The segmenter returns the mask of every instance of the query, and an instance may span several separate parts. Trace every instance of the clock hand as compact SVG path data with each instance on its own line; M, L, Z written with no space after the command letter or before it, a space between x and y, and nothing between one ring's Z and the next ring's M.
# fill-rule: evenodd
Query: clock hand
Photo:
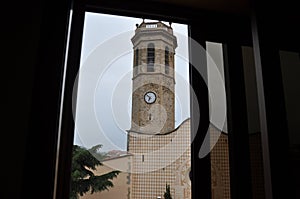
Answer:
M148 101L152 98L147 94L146 96L148 97Z

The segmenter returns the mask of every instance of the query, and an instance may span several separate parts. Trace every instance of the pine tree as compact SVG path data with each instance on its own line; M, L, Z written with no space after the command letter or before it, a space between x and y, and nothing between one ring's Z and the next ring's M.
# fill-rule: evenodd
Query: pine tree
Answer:
M172 199L170 191L170 186L166 184L166 192L164 194L164 199Z
M119 173L119 171L113 171L99 176L95 175L92 171L96 170L96 166L101 166L102 164L100 161L105 157L105 153L100 153L99 150L103 145L97 145L89 149L80 146L74 145L73 147L73 151L71 177L71 182L70 199L77 199L84 194L88 192L92 193L101 191L106 190L111 187L113 187L112 179L116 177Z

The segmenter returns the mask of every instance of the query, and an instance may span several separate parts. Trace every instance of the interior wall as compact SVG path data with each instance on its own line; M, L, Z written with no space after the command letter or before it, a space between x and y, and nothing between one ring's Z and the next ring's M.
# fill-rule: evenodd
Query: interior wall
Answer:
M42 2L22 1L17 3L12 1L11 5L3 5L3 9L11 12L7 13L0 12L3 14L1 22L1 31L4 35L1 42L2 52L3 58L1 59L2 77L4 80L5 92L1 93L5 98L5 104L1 104L4 109L4 114L2 110L2 115L5 119L2 126L1 147L1 178L3 181L0 193L0 198L21 198L21 191L24 163L26 151L26 146L31 108L34 73L34 69L38 55L38 47L40 35L40 27L42 15Z
M286 107L287 115L287 119L289 131L289 139L290 145L300 145L300 136L299 129L298 125L300 124L300 118L299 116L300 108L299 104L300 100L300 86L299 82L300 70L300 58L299 53L295 52L284 51L280 51L280 57L283 82L285 98Z

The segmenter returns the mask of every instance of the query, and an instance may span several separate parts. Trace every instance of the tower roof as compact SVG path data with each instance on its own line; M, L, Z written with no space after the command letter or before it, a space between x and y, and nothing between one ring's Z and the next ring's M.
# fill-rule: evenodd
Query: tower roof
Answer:
M131 39L134 45L140 42L140 41L144 41L149 40L150 37L152 41L153 40L158 39L165 38L165 42L167 42L171 45L172 45L174 49L177 47L177 40L175 35L173 34L173 30L171 26L171 21L168 26L164 23L160 21L152 22L146 22L143 20L144 21L140 24L136 24L136 27L135 34L132 39Z

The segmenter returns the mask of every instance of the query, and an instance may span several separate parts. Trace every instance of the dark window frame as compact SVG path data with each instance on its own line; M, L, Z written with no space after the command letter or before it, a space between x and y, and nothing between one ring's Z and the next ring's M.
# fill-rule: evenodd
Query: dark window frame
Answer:
M73 15L71 25L70 44L66 73L62 114L61 121L61 133L59 136L58 150L57 165L52 169L56 169L55 182L55 195L57 199L69 197L69 182L71 163L71 156L74 134L74 123L72 113L72 92L80 62L79 57L81 49L82 37L82 32L84 20L84 14L86 11L135 17L154 19L188 24L189 28L190 36L201 44L205 49L205 41L221 42L225 43L232 39L231 34L235 35L233 41L237 41L247 45L250 43L248 39L244 39L239 33L249 29L242 25L249 17L237 17L233 15L211 12L201 12L197 9L194 10L190 8L184 9L180 6L175 6L167 3L143 2L143 6L137 4L133 2L129 2L125 5L116 1L118 0L101 2L92 0L87 3L82 0L73 1ZM201 120L199 128L195 129L195 124L199 121L193 121L193 110L191 110L191 129L192 133L198 133L191 146L192 152L192 171L190 176L192 183L192 198L211 198L210 161L209 155L201 159L198 158L198 152L206 134L209 123L208 96L207 87L204 80L207 76L206 67L200 68L202 77L196 69L190 66L190 82L196 94L201 112ZM206 54L193 52L191 50L190 55L191 60L196 56L200 56L203 58L200 64L206 66ZM246 182L242 175L236 180L235 185L239 182ZM237 191L239 187L235 187L234 191L240 193L244 191L248 192L247 188ZM237 96L242 93L232 93L230 97ZM234 76L241 76L240 71L232 75ZM204 21L202 20L198 21L199 17L201 19L205 18L210 20ZM219 28L227 31L220 33ZM229 88L235 88L235 85L230 85ZM206 27L210 31L203 31ZM232 162L237 162L237 159L233 159ZM191 105L195 102L191 100ZM73 31L79 29L81 31Z

